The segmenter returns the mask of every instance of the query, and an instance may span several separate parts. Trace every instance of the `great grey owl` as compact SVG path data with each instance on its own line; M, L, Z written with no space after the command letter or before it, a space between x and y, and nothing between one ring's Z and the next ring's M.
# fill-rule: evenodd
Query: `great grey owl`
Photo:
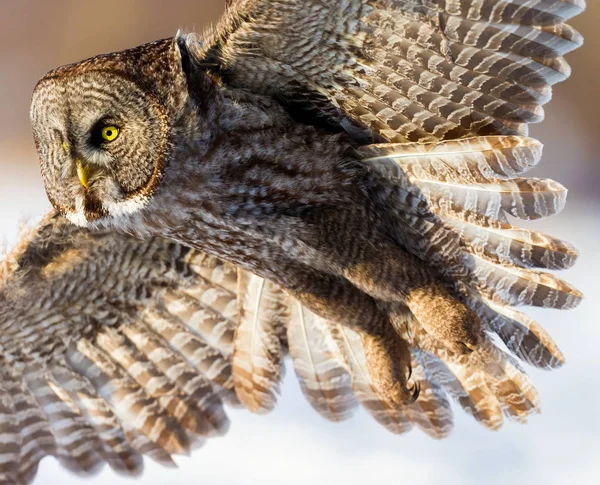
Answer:
M578 253L569 243L511 225L507 215L528 221L562 210L567 192L558 182L521 176L541 159L541 144L527 136L527 124L541 121L553 85L570 75L563 55L582 44L580 34L563 22L584 10L584 0L233 0L215 29L202 35L186 34L59 68L46 75L35 88L30 116L47 194L55 209L6 259L0 273L0 483L23 483L32 479L42 456L53 455L72 471L92 471L103 461L122 473L139 473L142 453L164 463L199 440L226 432L228 422L222 405L242 405L255 412L270 411L275 405L286 353L290 355L303 392L314 408L328 419L342 420L360 404L390 431L401 434L415 425L434 437L446 436L453 425L448 395L486 427L497 429L505 416L521 422L539 409L538 397L517 359L541 368L557 368L565 359L543 328L513 307L527 305L565 309L578 305L582 294L544 269L561 270L573 265Z

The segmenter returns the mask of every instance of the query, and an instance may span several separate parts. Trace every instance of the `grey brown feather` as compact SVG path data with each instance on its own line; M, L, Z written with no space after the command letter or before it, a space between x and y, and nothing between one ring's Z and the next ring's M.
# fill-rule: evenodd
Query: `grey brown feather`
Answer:
M512 307L522 305L569 309L580 303L581 293L545 270L568 269L578 257L570 243L510 224L507 215L527 220L553 215L565 207L566 189L556 182L523 176L541 158L541 144L526 137L528 124L541 121L553 86L571 73L563 56L581 44L581 36L565 22L585 9L584 0L309 0L231 0L219 25L203 35L182 35L55 69L37 83L30 113L46 191L56 210L10 254L2 268L0 294L0 352L3 376L0 392L0 432L11 439L0 444L1 479L14 482L30 481L42 456L53 455L75 472L93 473L103 460L122 473L139 474L141 453L170 466L172 455L228 429L223 402L265 412L274 406L288 350L304 391L311 404L328 419L344 419L360 402L383 426L399 434L416 425L433 437L444 437L453 425L446 392L479 421L495 430L506 416L521 422L539 409L537 394L515 360L497 348L489 334L497 334L515 356L542 369L561 366L565 358L542 327Z

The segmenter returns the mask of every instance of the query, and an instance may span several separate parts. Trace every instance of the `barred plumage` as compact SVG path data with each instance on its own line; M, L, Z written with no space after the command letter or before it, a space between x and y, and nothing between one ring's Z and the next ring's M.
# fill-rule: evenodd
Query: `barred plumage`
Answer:
M526 136L527 124L542 121L552 85L570 75L563 56L581 44L581 36L564 22L585 9L584 0L233 0L213 33L183 35L56 69L41 80L34 94L31 114L47 192L55 209L0 265L0 483L27 483L43 457L50 454L77 473L93 473L104 461L121 474L140 474L143 454L169 467L172 457L228 430L225 404L266 413L275 407L288 353L306 399L329 420L347 419L360 405L390 432L401 434L416 426L435 439L447 436L454 423L448 395L485 427L497 429L506 417L521 422L540 410L538 395L516 358L540 368L557 368L565 362L561 351L541 326L513 307L524 305L568 309L580 303L581 293L546 270L568 269L577 259L577 250L568 242L513 225L508 216L528 221L556 214L564 207L567 189L554 181L523 176L541 159L542 144ZM102 127L115 130L117 139L102 139ZM513 356L495 345L499 337Z
M399 0L337 0L330 2L310 2L303 7L291 2L267 2L259 0L235 0L228 23L241 23L222 48L232 82L266 93L293 91L297 78L309 79L311 88L322 93L343 108L345 112L388 141L451 139L474 134L527 134L527 123L541 121L544 112L541 106L550 99L550 86L568 77L570 70L562 56L582 44L581 36L564 22L585 9L585 1L541 0L526 3L503 0L473 0L468 2ZM255 62L262 54L269 58L268 62ZM246 44L254 48L244 51Z
M274 408L281 380L283 376L283 346L280 340L290 317L287 296L281 289L269 281L239 270L236 296L238 300L239 319L236 331L232 360L234 384L237 395L245 406L253 412L270 411Z

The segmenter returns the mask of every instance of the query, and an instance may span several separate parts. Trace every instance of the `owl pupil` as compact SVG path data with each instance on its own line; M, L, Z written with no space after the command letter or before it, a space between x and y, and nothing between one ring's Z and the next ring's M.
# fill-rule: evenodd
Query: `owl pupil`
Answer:
M110 130L109 129L106 133L107 136L110 137L112 136L112 131Z

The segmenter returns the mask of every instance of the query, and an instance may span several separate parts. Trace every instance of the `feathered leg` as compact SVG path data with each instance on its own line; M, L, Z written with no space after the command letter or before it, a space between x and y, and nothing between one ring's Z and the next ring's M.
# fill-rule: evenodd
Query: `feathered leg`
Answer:
M323 318L337 322L341 322L360 331L367 356L370 374L376 389L392 403L405 403L413 402L416 396L416 389L407 387L407 381L410 374L411 355L408 345L394 330L386 315L380 311L375 300L345 280L334 276L321 274L316 277L308 267L302 272L298 271L294 274L305 276L297 279L297 285L288 291L304 305Z
M361 261L348 267L344 272L344 276L352 283L372 297L382 301L402 303L407 306L427 332L455 352L462 353L468 348L475 348L480 325L478 319L474 313L450 294L440 283L433 271L415 257L392 244L382 243L377 247L372 246L372 250L366 251Z

